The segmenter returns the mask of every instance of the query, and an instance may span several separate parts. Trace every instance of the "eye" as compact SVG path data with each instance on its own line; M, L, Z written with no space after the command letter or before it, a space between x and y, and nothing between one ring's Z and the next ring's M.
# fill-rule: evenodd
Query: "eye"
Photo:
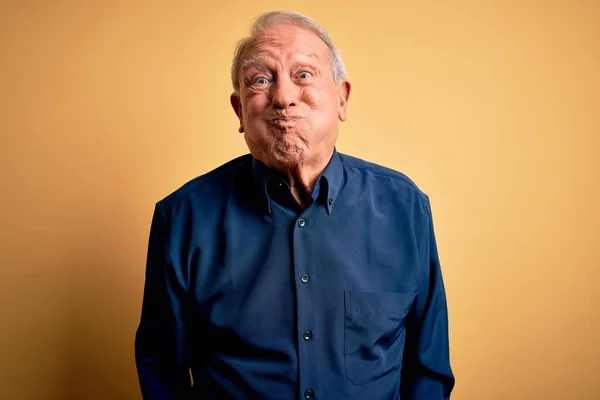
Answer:
M270 81L267 78L263 77L257 77L259 78L255 78L253 82L256 84L266 84Z
M300 78L303 79L307 79L312 77L312 75L311 73L306 71L303 71L298 74L299 79Z

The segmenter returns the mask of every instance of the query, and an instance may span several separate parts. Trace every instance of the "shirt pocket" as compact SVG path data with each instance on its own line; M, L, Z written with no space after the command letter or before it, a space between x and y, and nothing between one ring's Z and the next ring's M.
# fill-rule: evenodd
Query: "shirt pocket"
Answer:
M344 293L345 299L345 330L344 359L347 378L355 385L362 385L373 381L387 374L399 371L401 367L405 336L404 320L411 307L415 294L360 292L347 291Z

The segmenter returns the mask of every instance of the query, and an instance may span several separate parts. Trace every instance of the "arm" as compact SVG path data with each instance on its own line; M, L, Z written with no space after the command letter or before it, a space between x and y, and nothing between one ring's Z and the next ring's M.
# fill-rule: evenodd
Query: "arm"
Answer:
M185 355L186 327L184 321L184 306L185 286L181 277L176 271L168 256L168 243L169 231L166 218L159 202L155 209L150 232L142 310L140 323L135 337L135 359L143 398L162 400L188 398L191 386Z
M419 246L420 256L421 281L418 294L408 319L406 329L407 333L402 373L401 390L401 399L406 400L438 400L449 399L455 380L450 366L449 355L448 321L447 304L435 238L429 201L424 203L427 220L421 235L422 239Z

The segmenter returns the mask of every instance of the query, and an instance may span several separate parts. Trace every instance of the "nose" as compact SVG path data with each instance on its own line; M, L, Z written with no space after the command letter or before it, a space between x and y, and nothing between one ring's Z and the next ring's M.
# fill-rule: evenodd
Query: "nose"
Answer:
M297 86L294 83L290 77L284 76L280 76L275 83L271 88L272 92L272 99L273 107L277 109L283 109L297 105L297 99L299 91Z

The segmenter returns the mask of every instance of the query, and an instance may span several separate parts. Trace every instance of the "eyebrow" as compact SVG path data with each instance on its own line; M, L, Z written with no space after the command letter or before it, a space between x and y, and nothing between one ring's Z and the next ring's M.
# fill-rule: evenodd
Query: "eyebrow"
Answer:
M243 73L252 67L261 68L260 63L261 59L262 60L267 58L263 55L255 55L243 61L242 68ZM320 61L320 57L316 54L311 52L301 52L296 54L301 56L305 56L309 58L315 58Z
M320 58L316 53L310 52L301 52L297 54L299 54L311 58L315 58L319 60L320 60Z
M246 72L249 69L253 67L258 67L259 61L266 58L265 56L251 56L253 57L247 59L243 61L242 68L242 72Z

